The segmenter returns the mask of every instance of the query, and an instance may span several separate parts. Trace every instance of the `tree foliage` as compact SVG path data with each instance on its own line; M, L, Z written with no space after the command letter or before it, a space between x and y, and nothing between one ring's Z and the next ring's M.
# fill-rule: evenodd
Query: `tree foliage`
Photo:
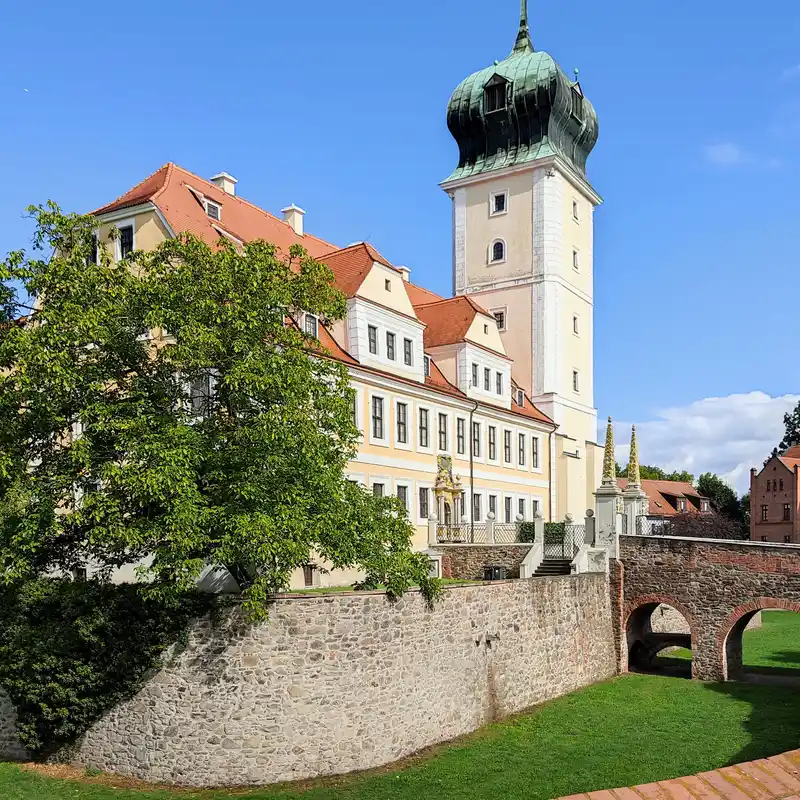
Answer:
M93 218L64 214L53 204L30 209L37 224L33 257L21 251L10 254L0 268L0 307L8 318L29 312L27 325L0 325L0 582L13 583L91 563L104 581L120 566L135 564L161 597L190 588L207 564L226 564L244 591L246 607L256 616L263 614L269 594L287 587L292 571L318 559L336 568L362 568L369 583L384 584L393 597L415 583L431 601L439 585L428 577L428 559L411 551L412 528L395 498L377 498L343 476L345 467L355 452L359 434L352 420L353 395L345 366L324 356L318 341L287 322L289 313L302 308L327 322L343 318L346 298L334 288L330 271L297 246L285 257L263 240L237 248L223 240L214 248L187 234L115 263L102 245L96 261ZM26 310L7 293L16 281L35 302ZM156 346L142 334L165 329L167 346Z
M668 525L662 532L666 535L681 537L739 540L748 538L748 534L739 522L722 514L707 515L694 513L682 513L669 518Z
M800 404L799 402L793 411L784 415L784 423L785 429L784 436L778 447L779 453L784 453L790 448L796 445L800 445Z
M668 473L663 470L659 467L641 464L640 467L640 475L641 479L654 480L679 481L693 484L694 476L686 471L675 471ZM617 464L617 477L628 478L628 464L624 468Z

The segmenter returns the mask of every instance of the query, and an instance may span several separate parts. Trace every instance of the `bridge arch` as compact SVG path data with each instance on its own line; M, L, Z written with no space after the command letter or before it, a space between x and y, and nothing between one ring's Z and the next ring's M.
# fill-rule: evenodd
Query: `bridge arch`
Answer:
M635 664L646 665L661 651L668 647L686 647L694 651L696 643L696 622L693 615L686 606L674 597L667 594L649 594L639 596L626 604L623 614L621 635L621 667L624 672ZM670 606L682 615L689 627L689 633L655 633L652 628L652 614L661 605Z
M742 654L742 636L752 618L760 611L772 609L800 612L800 602L768 597L758 597L736 607L728 616L721 626L717 636L717 644L722 656L722 679L726 681L736 678L743 671Z

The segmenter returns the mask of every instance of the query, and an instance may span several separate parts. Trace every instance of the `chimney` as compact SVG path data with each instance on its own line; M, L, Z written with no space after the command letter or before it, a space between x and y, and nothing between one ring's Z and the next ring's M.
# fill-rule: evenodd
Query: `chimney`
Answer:
M411 269L406 266L396 266L396 269L401 272L402 277L405 282L410 282L410 277Z
M238 180L228 173L225 172L221 172L211 178L211 182L228 195L235 195L235 185L237 184Z
M291 226L295 233L299 236L303 236L303 219L306 212L294 204L282 209L284 221Z

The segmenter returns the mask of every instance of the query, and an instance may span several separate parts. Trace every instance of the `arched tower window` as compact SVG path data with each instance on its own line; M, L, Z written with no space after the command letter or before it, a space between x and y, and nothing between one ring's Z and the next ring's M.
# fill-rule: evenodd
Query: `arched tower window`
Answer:
M491 263L505 261L506 253L506 248L503 240L495 240L491 247Z

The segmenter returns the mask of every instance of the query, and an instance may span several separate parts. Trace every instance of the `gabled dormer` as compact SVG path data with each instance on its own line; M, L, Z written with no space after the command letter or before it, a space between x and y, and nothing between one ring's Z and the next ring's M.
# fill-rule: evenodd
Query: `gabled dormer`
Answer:
M347 316L345 321L335 326L332 332L341 345L360 363L406 377L423 383L425 379L423 341L424 324L418 319L406 289L408 271L395 268L369 244L359 243L321 258L333 271L337 287L347 295Z
M416 314L425 325L425 349L436 361L446 378L469 397L508 409L511 405L511 360L506 355L494 317L465 295L416 306Z

